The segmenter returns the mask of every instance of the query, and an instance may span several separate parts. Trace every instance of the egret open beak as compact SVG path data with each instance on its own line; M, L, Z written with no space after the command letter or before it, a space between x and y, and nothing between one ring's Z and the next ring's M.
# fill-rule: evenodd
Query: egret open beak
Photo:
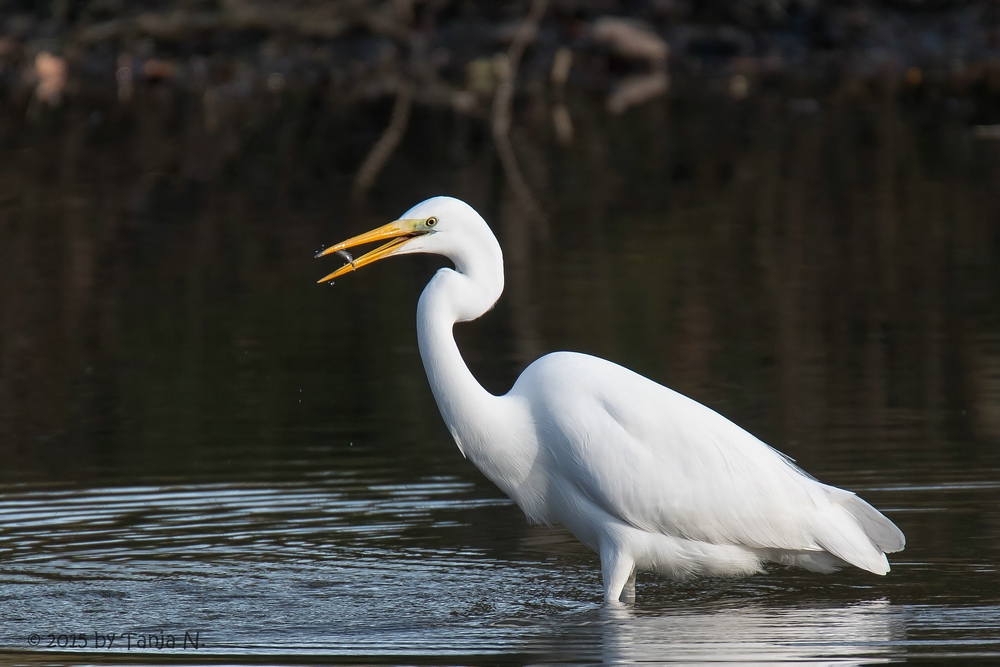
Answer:
M349 248L361 245L387 240L389 241L356 259L349 259L351 255L347 255L348 263L316 282L321 283L327 282L359 268L389 256L399 247L415 237L428 233L429 230L423 229L424 220L411 220L401 219L368 232L348 239L330 247L317 254L317 258L344 251Z

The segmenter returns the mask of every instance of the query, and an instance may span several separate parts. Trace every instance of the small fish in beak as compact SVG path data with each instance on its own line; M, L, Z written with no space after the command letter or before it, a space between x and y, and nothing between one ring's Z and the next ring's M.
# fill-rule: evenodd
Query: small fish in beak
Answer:
M337 250L336 254L342 257L345 261L351 265L352 269L355 268L354 260L351 254L346 250Z

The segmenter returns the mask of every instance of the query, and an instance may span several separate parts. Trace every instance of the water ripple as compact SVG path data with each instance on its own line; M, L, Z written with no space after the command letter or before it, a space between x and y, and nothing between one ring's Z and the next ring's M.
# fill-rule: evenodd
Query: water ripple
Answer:
M962 603L955 581L997 579L991 560L971 554L951 555L922 552L919 541L893 563L895 573L883 581L853 570L827 577L775 568L769 574L738 581L702 580L679 584L641 576L635 608L611 609L601 607L598 560L562 531L528 527L510 502L458 478L433 478L406 485L348 475L301 483L183 485L85 489L8 488L0 497L0 596L6 612L0 624L0 657L22 660L42 656L25 645L31 635L196 633L205 644L199 651L220 657L321 655L333 659L397 662L406 657L468 663L468 656L506 656L512 662L735 662L853 664L893 661L915 656L1000 655L1000 604L979 586ZM962 485L962 493L935 497L934 502L955 514L990 503L992 487L987 483ZM923 521L922 498L909 494L897 514L910 522ZM114 655L91 648L74 650L91 661ZM949 590L947 605L934 602L936 581Z

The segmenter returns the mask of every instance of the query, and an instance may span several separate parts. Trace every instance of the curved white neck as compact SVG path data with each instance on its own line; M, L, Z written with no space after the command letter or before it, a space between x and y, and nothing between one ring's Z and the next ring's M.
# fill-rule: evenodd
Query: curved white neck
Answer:
M453 335L453 327L456 322L476 319L491 308L502 290L502 272L498 289L488 281L475 280L486 276L469 275L449 269L440 269L421 294L417 310L418 346L429 383L443 418L463 454L475 460L488 439L499 399L481 386L464 362Z
M501 248L483 223L485 232L476 244L456 244L447 254L454 262L457 269L440 269L422 292L417 309L418 345L428 379L441 414L462 453L506 494L515 500L533 521L548 522L542 484L526 482L533 473L538 453L537 440L534 436L530 410L517 397L492 395L482 387L465 364L454 338L454 323L478 318L492 307L503 291L503 266Z

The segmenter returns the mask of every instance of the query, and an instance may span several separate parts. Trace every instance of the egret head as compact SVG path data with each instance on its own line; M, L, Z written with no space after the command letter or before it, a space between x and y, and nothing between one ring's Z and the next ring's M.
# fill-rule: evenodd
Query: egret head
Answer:
M488 248L499 252L499 247L487 224L475 210L463 201L451 197L439 196L421 202L403 214L400 219L366 233L353 237L323 250L317 257L344 252L350 248L379 242L383 243L321 279L319 283L330 281L366 265L390 256L414 253L427 253L440 254L451 258L457 266L474 260L478 250Z

